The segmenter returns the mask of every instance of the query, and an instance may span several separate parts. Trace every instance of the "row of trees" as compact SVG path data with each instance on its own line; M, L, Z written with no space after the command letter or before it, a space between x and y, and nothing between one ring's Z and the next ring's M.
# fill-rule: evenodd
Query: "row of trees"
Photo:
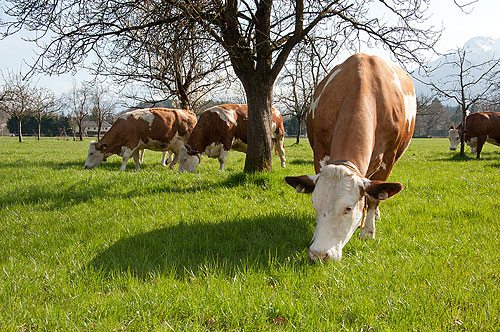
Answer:
M79 133L79 139L83 140L85 121L91 117L97 123L98 131L98 137L100 137L102 125L106 118L112 115L115 109L116 103L110 94L109 90L97 83L92 84L86 83L79 87L75 83L72 89L58 98L49 90L38 86L34 81L25 78L20 74L15 74L11 72L4 79L4 84L0 88L0 111L9 115L11 119L10 125L16 122L19 142L22 142L23 134L22 123L28 119L37 123L36 136L39 141L43 122L49 119L56 120L58 115L66 114L69 120L68 129Z

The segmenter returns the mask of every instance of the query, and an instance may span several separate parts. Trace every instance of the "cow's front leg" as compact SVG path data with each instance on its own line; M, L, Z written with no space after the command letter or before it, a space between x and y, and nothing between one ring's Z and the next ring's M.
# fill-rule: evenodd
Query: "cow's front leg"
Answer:
M178 161L178 153L171 152L169 158L169 160L171 160L169 167L171 169L173 169L177 163ZM172 156L173 154L173 158L172 160Z
M141 162L140 161L139 151L137 148L133 153L132 155L135 163L135 170L138 171L140 167Z
M219 155L218 160L220 164L220 170L223 171L225 170L225 163L227 159L229 152L229 150L222 149L220 154Z
M366 215L365 223L363 228L361 229L360 236L361 239L375 239L375 235L376 231L375 226L375 222L376 218L380 220L380 213L378 210L378 206L380 201L372 199L369 197L367 197L367 206L368 204Z
M286 160L285 153L284 140L283 136L279 136L276 140L276 143L275 148L276 148L280 158L281 162L281 167L285 168L286 166Z
M486 140L486 136L481 136L477 138L477 146L476 148L477 152L476 159L480 159L480 154L482 150L484 144Z

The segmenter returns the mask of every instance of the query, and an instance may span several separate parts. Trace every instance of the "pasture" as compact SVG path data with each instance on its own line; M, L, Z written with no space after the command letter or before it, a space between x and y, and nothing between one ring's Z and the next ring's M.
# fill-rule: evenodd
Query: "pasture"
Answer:
M159 166L161 154L147 151L140 172L134 171L130 160L126 172L118 172L122 160L115 155L96 169L83 170L89 142L26 139L21 145L14 138L0 138L0 331L301 331L467 331L500 329L500 149L486 144L481 160L463 159L448 151L448 139L414 139L406 153L394 168L390 180L404 183L406 189L381 205L382 220L377 223L377 240L366 242L358 239L358 231L346 246L342 262L313 263L308 260L308 249L315 226L315 216L309 195L299 195L283 181L287 175L313 174L312 152L305 138L298 147L291 138L286 140L287 168L281 169L278 156L273 156L273 173L252 175L242 174L244 154L231 152L224 172L218 171L218 161L205 158L194 174L179 174Z

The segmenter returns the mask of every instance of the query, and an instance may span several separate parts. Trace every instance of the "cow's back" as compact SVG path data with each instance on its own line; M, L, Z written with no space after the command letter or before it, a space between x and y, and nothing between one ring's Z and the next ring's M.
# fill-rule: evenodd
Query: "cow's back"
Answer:
M369 176L374 175L380 167L391 168L394 163L403 153L410 141L413 133L416 103L413 84L409 76L397 66L389 64L380 58L363 54L356 54L347 59L344 63L335 67L316 88L306 122L309 139L315 155L315 169L318 173L322 166L335 160L358 160L363 174ZM386 173L377 178L385 181Z
M467 136L473 137L484 136L488 136L500 142L500 113L496 112L478 112L472 114L467 117L466 122L466 128Z
M233 138L238 139L246 144L247 140L247 130L248 116L247 105L235 104L224 104L209 108L202 113L187 143L198 151L204 151L205 147L213 143L222 143L225 149L228 150L232 147Z

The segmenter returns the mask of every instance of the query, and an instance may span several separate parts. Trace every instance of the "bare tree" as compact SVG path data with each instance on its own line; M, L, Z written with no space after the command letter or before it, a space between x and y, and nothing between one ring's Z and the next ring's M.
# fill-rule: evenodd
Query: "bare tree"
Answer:
M4 79L4 83L1 89L0 96L0 110L6 113L11 117L17 120L18 124L18 134L19 142L22 143L22 121L31 116L32 116L35 103L34 97L37 93L37 89L31 81L23 78L22 74L15 74L10 71Z
M155 26L145 30L135 30L124 33L114 46L108 57L109 62L99 62L95 68L94 73L102 75L111 75L119 85L129 83L140 84L150 90L149 96L128 95L132 99L152 103L173 99L179 108L197 110L201 108L204 102L204 97L212 91L227 84L226 75L227 59L215 42L209 39L192 21L180 18L178 23L170 29L166 29L162 26Z
M41 132L41 125L44 120L54 115L54 113L56 110L56 101L54 95L51 91L46 89L40 88L34 96L31 96L34 98L33 102L32 115L36 121L38 125L37 135L37 139L40 140Z
M458 48L454 51L445 55L443 61L434 68L428 70L429 75L435 71L445 67L452 69L452 73L434 81L424 82L428 85L441 96L449 100L452 100L460 106L462 118L462 130L466 131L466 122L465 120L472 106L479 103L487 103L492 101L495 92L495 88L500 78L500 58L494 58L478 63L473 63L468 59L468 55L471 51L466 48ZM465 157L465 144L462 133L460 155Z
M428 27L422 28L427 2L419 0L397 1L366 1L344 0L327 1L307 0L262 0L250 2L243 0L156 0L148 1L72 0L61 1L31 0L5 0L7 17L13 17L13 21L4 21L1 25L5 34L11 34L22 28L31 31L38 31L33 40L42 43L46 41L39 58L33 67L46 73L59 73L71 70L83 62L89 53L94 53L105 62L108 52L120 39L123 34L136 31L147 33L157 27L164 31L171 31L181 22L192 21L224 49L238 78L244 87L249 111L248 146L245 164L245 172L271 170L271 110L274 83L293 48L308 35L314 32L342 42L347 39L354 50L363 41L380 45L388 49L400 60L421 62L421 50L432 48L438 36Z
M106 118L107 118L113 114L116 106L116 102L114 102L111 98L109 90L105 88L100 84L96 83L96 84L90 92L91 113L97 124L97 129L98 140L100 140L101 133L103 124Z
M316 87L320 81L328 72L332 67L332 62L335 61L341 45L329 39L310 37L306 37L303 42L294 49L277 82L277 87L275 97L276 102L283 114L296 119L298 126L296 138L296 144L300 143L301 128L309 108Z
M426 136L437 135L442 136L446 133L450 123L450 117L447 111L442 104L436 97L420 95L417 98L417 111L415 129L415 134L422 136Z
M85 121L91 113L92 108L91 101L92 96L92 92L88 84L83 83L80 87L75 83L74 83L71 91L66 94L64 98L66 106L69 110L72 122L73 138L75 135L75 126L78 127L79 136L79 140L83 141L85 126Z

